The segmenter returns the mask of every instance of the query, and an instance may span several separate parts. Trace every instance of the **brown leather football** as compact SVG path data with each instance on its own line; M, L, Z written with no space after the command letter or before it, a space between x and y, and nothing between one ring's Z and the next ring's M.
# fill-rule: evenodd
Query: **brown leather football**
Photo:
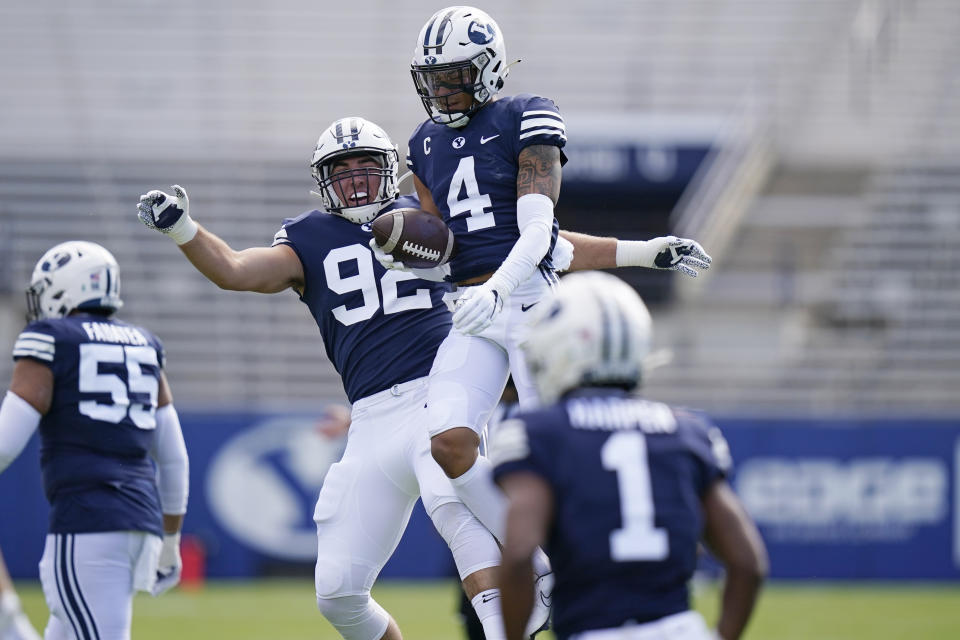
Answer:
M438 217L421 210L413 208L400 208L381 214L371 222L371 230L378 246L409 268L429 268L444 264L452 254L454 246L454 236L448 226Z

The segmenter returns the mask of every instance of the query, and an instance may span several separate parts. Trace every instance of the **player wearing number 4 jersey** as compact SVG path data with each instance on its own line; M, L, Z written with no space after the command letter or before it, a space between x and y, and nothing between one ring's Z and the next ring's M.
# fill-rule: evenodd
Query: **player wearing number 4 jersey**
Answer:
M729 450L719 430L701 415L630 395L641 376L649 342L651 319L638 295L624 283L605 273L581 273L566 277L560 283L556 297L534 312L532 339L523 347L537 387L548 406L502 423L490 446L496 476L510 500L503 554L503 607L508 640L522 639L532 580L531 554L538 544L545 544L555 567L554 627L559 640L736 640L744 630L766 569L766 555L759 533L725 480L730 464ZM726 567L723 603L716 634L708 631L701 616L689 609L687 584L695 569L698 541L702 537Z
M489 462L478 454L479 435L498 401L509 372L513 375L522 408L534 405L537 396L519 348L528 333L529 311L546 297L556 281L552 250L559 233L553 210L559 196L566 132L562 116L552 100L532 94L498 97L509 70L502 31L490 16L474 7L456 6L437 11L424 25L415 42L411 71L416 89L429 116L410 136L408 160L423 209L441 217L452 229L458 249L450 264L450 280L458 286L448 297L453 311L453 329L439 350L430 381L429 403L432 453L457 490L457 494L498 539L503 539L505 500L491 480ZM674 269L696 277L696 268L707 269L711 260L696 242L672 237L628 243L565 234L576 244L574 267L589 254L604 256L605 266L640 266ZM549 563L541 555L535 568L543 578L542 592L550 591ZM532 620L529 631L535 631L539 622Z
M31 321L17 339L12 353L16 363L11 384L0 408L0 473L20 453L35 430L40 429L43 484L50 508L49 532L40 565L41 584L51 613L44 637L48 640L130 637L133 591L144 590L157 595L175 585L180 577L179 533L188 498L188 462L180 426L163 369L165 359L160 341L147 330L111 317L120 306L118 265L110 253L95 243L74 241L52 247L37 263L27 294Z

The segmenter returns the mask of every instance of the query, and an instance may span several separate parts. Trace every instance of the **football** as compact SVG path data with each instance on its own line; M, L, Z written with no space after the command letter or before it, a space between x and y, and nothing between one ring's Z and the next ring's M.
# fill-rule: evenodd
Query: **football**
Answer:
M454 249L454 236L448 226L439 218L424 211L413 208L400 208L381 214L371 222L371 230L378 246L409 268L429 268L441 265L448 261Z

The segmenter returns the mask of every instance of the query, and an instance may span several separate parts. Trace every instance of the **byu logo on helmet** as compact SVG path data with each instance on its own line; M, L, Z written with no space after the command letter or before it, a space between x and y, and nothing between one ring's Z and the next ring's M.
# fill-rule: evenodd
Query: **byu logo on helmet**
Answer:
M493 27L488 24L484 24L475 20L470 23L468 30L468 35L471 41L477 44L481 45L489 43L494 38L495 34Z
M424 64L429 65L433 65L437 63L437 59L436 56L431 56L424 57Z

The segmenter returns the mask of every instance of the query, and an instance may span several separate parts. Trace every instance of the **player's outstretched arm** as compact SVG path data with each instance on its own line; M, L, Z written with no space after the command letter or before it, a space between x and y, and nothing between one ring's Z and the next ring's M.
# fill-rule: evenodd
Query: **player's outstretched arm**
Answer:
M205 276L222 289L266 293L275 293L291 287L302 288L304 277L302 265L295 252L288 246L281 244L270 247L258 247L237 251L216 235L197 224L189 215L189 200L184 188L174 184L172 195L154 189L141 196L138 206L138 216L145 225L171 237L195 267Z
M550 522L553 518L552 507L554 500L551 488L544 479L534 473L518 471L504 476L497 480L509 499L509 504L499 577L501 593L502 612L507 640L524 640L526 625L533 609L534 583L535 578L532 563L532 556L536 548L545 543Z
M630 240L620 240L610 237L599 237L565 230L561 230L559 235L570 241L575 246L573 259L569 271L604 269L623 267L641 267L677 271L691 277L697 277L699 270L708 270L713 260L696 241L674 236L666 236L644 241Z
M708 547L723 564L726 570L722 596L721 610L716 632L722 640L738 640L746 627L768 568L766 549L759 532L743 506L726 481L719 480L709 489L703 499L705 514L705 524L704 539Z
M165 374L161 373L154 442L150 455L156 460L158 471L158 486L163 518L164 536L157 568L157 579L151 590L153 596L159 595L179 583L182 567L180 552L180 533L189 495L189 461L178 415L172 402L172 396Z

